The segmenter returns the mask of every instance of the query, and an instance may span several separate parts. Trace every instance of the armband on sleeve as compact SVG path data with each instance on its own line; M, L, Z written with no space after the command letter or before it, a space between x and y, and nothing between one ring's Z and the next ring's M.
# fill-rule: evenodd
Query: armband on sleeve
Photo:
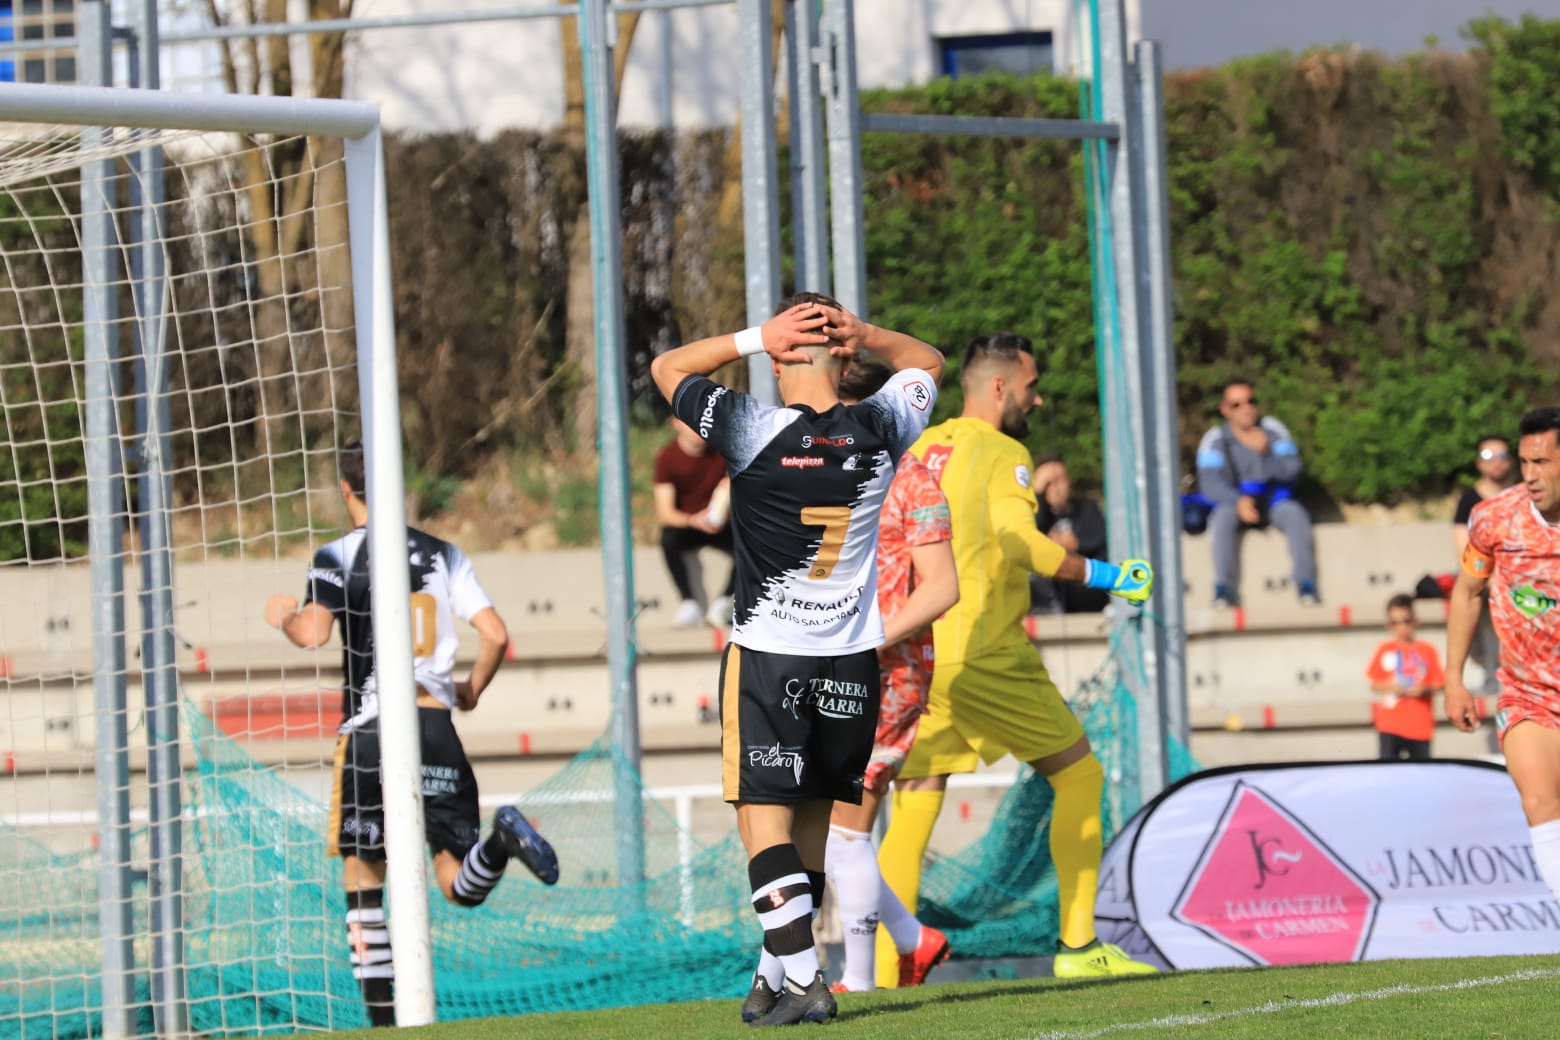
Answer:
M1465 574L1477 579L1488 580L1493 576L1494 564L1493 557L1479 550L1470 542L1465 548L1461 557L1461 568Z

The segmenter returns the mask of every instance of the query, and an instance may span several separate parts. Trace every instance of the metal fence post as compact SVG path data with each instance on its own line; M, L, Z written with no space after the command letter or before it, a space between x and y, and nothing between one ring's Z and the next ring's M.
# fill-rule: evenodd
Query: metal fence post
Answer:
M771 18L769 0L738 0L738 79L740 112L747 317L749 325L761 324L769 318L780 297L780 261L777 186L778 177L774 93L774 69L770 46ZM767 354L755 354L748 359L749 390L757 399L773 404L779 400L771 359Z
M133 928L131 898L128 738L123 557L125 500L115 377L118 356L114 208L116 182L112 160L94 160L81 167L81 228L83 259L85 334L85 442L89 506L88 528L93 629L93 664L99 853L99 926L103 952L102 993L103 1035L110 1040L131 1036L135 1033ZM81 6L79 64L84 84L107 87L112 77L110 8L104 0L88 0ZM90 150L108 142L108 129L88 126L81 131L82 148Z

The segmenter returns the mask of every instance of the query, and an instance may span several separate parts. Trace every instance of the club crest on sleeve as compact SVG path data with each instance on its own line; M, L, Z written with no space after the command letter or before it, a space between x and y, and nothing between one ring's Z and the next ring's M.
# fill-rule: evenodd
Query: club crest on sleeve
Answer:
M931 406L931 395L925 384L921 382L908 383L904 388L913 406L919 410L924 411Z
M1028 489L1031 487L1031 480L1029 468L1024 465L1019 465L1014 467L1014 473L1015 479L1019 486Z
M772 907L778 909L784 904L785 900L784 896L778 888L770 889L766 896Z

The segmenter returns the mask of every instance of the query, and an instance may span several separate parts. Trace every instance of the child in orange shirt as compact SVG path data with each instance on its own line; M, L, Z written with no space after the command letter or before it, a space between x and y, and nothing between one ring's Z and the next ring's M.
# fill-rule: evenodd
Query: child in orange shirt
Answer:
M1378 700L1373 709L1373 723L1379 735L1380 760L1428 761L1434 725L1432 699L1444 686L1444 674L1437 652L1431 644L1413 639L1416 626L1412 597L1406 594L1393 595L1387 605L1387 624L1394 637L1379 645L1365 673Z

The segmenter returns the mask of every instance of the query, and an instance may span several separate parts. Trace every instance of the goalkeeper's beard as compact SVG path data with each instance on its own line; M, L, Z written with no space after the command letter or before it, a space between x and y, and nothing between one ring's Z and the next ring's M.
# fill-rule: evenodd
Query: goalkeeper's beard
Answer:
M1018 406L1013 406L1003 412L999 427L1001 432L1017 440L1022 441L1026 439L1029 431L1028 420L1028 412L1023 410Z

